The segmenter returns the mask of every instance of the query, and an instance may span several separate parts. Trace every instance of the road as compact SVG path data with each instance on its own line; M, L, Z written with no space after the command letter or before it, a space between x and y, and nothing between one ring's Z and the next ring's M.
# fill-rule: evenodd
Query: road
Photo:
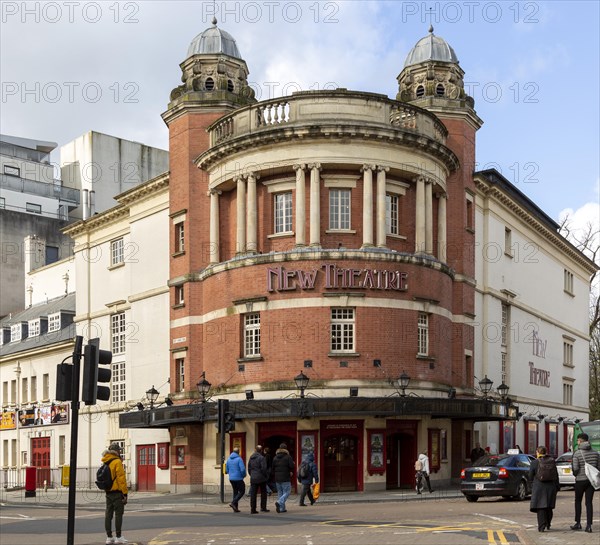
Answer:
M240 507L243 513L235 514L225 504L179 504L176 497L171 497L165 502L137 507L134 500L127 506L123 534L135 545L397 545L501 545L512 544L535 545L598 545L600 541L600 494L595 495L594 533L574 532L568 528L573 522L573 491L560 492L552 529L548 532L538 533L535 514L529 512L529 501L518 502L492 498L469 504L462 498L433 498L427 496L421 501L318 503L314 506L301 507L294 503L288 503L288 513L278 515L270 502L271 512L251 516L247 499ZM67 506L4 504L0 512L0 545L65 545ZM102 504L77 506L75 545L104 544Z

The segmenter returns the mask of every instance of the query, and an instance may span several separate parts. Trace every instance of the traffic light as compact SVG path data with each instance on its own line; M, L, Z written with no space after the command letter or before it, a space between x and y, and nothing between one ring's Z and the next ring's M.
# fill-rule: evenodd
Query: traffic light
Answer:
M56 393L55 400L62 401L72 401L72 392L73 370L73 365L62 363L57 365Z
M228 433L235 430L235 414L232 412L228 411L224 413L224 433Z
M82 394L82 400L87 405L95 405L98 400L108 401L110 398L110 387L106 386L99 386L98 383L109 383L111 378L111 369L98 367L101 365L110 365L112 358L112 352L99 349L100 338L89 339L87 346L84 347L84 364Z

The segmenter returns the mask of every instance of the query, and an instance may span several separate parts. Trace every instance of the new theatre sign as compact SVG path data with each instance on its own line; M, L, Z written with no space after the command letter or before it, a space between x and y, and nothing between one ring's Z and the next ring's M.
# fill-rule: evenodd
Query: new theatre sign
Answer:
M311 290L315 289L315 285L322 286L326 289L358 289L404 291L408 289L408 273L404 272L385 269L353 268L343 268L331 263L325 263L321 267L308 270L294 269L286 269L282 266L267 268L267 292L280 291Z

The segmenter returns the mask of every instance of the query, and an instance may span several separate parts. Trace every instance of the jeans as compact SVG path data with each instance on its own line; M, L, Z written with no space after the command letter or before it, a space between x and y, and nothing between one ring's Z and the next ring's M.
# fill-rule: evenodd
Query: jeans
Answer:
M586 525L591 527L593 519L593 501L594 489L589 480L580 480L575 482L575 520L577 523L581 523L582 507L581 502L585 494L585 500L587 520Z
M120 491L106 492L105 529L108 537L112 537L112 520L114 514L115 522L116 537L121 537L122 525L124 510L123 495Z
M245 484L244 480L231 480L230 483L232 487L233 491L233 498L231 504L237 508L239 500L242 499L245 493Z
M285 503L291 493L291 482L282 482L281 483L277 482L276 485L278 494L278 498L277 503L279 504L281 511L286 511Z

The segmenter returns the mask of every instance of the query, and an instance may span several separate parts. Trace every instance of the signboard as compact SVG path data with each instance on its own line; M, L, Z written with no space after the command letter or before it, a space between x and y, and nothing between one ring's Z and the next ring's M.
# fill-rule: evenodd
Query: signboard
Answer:
M0 424L0 430L8 430L16 428L16 411L3 411L2 414Z
M64 404L54 404L46 406L19 410L18 417L20 427L40 426L54 424L69 424L69 403Z

